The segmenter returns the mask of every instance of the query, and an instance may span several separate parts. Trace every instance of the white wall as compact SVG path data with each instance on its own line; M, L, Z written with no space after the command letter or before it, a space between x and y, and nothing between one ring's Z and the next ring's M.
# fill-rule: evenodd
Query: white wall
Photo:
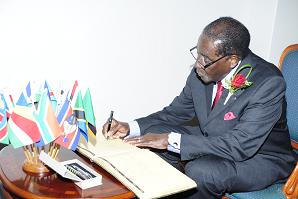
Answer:
M298 43L298 1L296 0L279 0L277 8L273 34L272 39L270 50L270 61L275 64L277 65L283 50L289 45L293 44Z
M273 29L277 0L254 0L250 1L228 0L224 1L184 0L89 0L82 1L62 0L43 1L39 0L1 0L0 5L0 64L2 71L2 76L0 80L0 87L6 87L14 93L16 99L28 80L40 81L46 78L54 88L61 84L68 88L76 78L83 89L90 87L94 103L98 126L101 126L108 116L111 109L115 111L115 117L121 120L129 120L146 115L161 108L170 103L173 98L180 93L194 60L189 53L189 49L195 45L198 37L204 26L213 20L221 16L231 16L243 22L249 28L252 38L251 49L268 60Z

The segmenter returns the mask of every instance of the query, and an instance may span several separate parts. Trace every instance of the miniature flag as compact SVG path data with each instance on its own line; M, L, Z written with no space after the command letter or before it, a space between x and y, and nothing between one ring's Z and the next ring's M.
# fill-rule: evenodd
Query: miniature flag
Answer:
M57 118L59 125L60 128L63 133L64 131L63 125L64 121L66 121L72 114L73 116L73 111L70 105L70 103L67 97L66 97L62 106L58 114Z
M6 117L9 118L12 113L14 105L12 100L12 96L11 95L7 95L7 93L3 92L5 93L2 93L0 94L5 107L6 113Z
M47 81L45 81L44 88L47 89L47 93L52 105L53 110L56 111L57 105L57 100L55 96L54 95L53 89L52 91Z
M68 149L75 150L76 150L78 144L80 139L80 134L78 128L77 121L74 115L70 115L63 123L63 127L64 131L62 135L55 140L55 143L60 145Z
M9 144L9 141L7 127L7 110L4 98L4 97L1 93L0 104L0 143L7 144Z
M78 82L76 79L75 82L73 86L72 90L69 96L69 100L70 102L74 101L75 103L78 93L79 89L78 88Z
M96 130L96 123L94 113L92 101L90 92L89 88L88 88L85 94L83 101L84 105L85 115L87 123L88 132L88 136L95 136L97 131Z
M31 86L30 81L29 81L25 89L21 94L16 104L16 105L23 106L27 106L31 104L32 104L32 102L30 98L31 96Z
M29 83L28 83L24 92L22 92L16 104L16 105L23 106L30 106L32 105L31 94L31 89L30 80Z
M64 90L61 89L58 94L57 98L57 102L56 115L58 115L62 107L65 100L65 97L69 102L68 96L68 92L66 95L64 91Z
M12 104L12 107L16 106L15 105L15 103L14 103L12 95L8 95L10 96L8 97L10 100ZM8 99L7 101L9 101Z
M14 110L8 122L8 129L9 139L13 147L16 148L31 144L36 142L40 140L40 132L33 115L33 110L31 107L21 106L15 106Z
M54 112L49 98L47 89L46 88L42 95L38 105L38 109L34 114L34 116L37 122L38 127L40 130L41 136L40 140L37 144L39 147L47 144L51 142L61 135L61 131L56 117Z
M81 96L81 91L79 91L77 96L75 104L73 110L75 114L76 119L77 117L78 126L80 134L82 134L88 143L87 125L86 127L86 123L85 114L83 103L82 94Z

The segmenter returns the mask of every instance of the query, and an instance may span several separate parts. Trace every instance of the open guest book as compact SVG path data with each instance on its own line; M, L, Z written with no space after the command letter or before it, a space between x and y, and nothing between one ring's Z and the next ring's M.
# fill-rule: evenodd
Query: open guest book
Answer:
M80 143L77 149L80 153L87 157L92 161L98 164L121 182L129 189L134 192L136 196L142 199L153 198L158 198L191 189L197 186L195 182L187 176L169 164L157 155L149 150L147 149L141 149L123 142L122 140L113 140L97 139L95 146L90 143Z

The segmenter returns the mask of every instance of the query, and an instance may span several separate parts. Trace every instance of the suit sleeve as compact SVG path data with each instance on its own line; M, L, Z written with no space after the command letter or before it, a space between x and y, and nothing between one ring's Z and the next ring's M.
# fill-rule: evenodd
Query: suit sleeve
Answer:
M279 119L282 113L283 105L285 102L285 91L286 87L283 78L279 76L271 77L264 80L258 85L257 84L254 92L248 101L248 103L239 119L239 122L231 129L223 133L219 136L213 136L205 137L202 135L190 135L182 134L181 141L181 156L182 160L189 160L204 155L211 154L235 161L243 161L253 156L260 148L265 141L274 126ZM215 128L221 128L219 127L212 126Z
M145 130L151 126L163 123L166 123L174 125L179 125L184 123L190 120L194 117L195 113L194 108L193 101L191 93L190 84L190 79L193 77L190 77L194 74L190 74L182 91L179 96L175 97L171 104L163 109L163 110L157 112L149 115L149 116L137 119L137 121L140 127L141 133L142 134L143 134Z

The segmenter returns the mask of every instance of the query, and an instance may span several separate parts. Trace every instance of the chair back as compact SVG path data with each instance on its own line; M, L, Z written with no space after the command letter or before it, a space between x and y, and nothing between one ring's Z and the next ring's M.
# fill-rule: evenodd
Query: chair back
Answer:
M281 70L286 82L287 86L286 94L287 104L287 114L288 126L292 142L291 141L292 145L295 149L298 149L298 44L293 44L295 45L291 45L284 49L280 58L279 63L279 69Z

